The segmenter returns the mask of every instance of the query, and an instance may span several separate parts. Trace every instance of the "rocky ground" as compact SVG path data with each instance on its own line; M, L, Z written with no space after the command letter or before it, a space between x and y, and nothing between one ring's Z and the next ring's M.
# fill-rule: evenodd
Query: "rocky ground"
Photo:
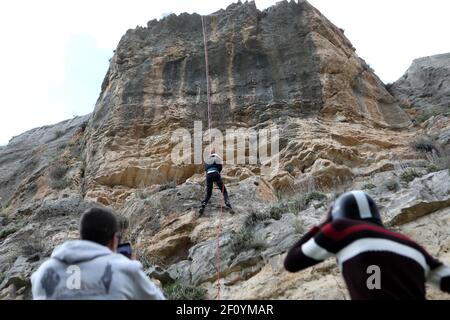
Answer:
M277 127L280 131L280 171L263 175L258 165L226 165L223 174L236 213L222 212L220 194L217 189L204 215L198 216L199 204L205 189L202 166L194 164L176 165L170 159L173 131L182 128L192 133L195 120L206 126L206 89L200 16L184 14L150 22L147 27L129 30L119 44L104 81L98 102L92 114L24 133L0 150L0 193L2 210L0 217L0 299L30 299L30 274L48 257L55 246L66 240L76 238L79 217L86 208L98 204L113 207L122 218L125 235L132 243L149 276L158 281L171 297L216 298L218 285L223 299L348 299L346 288L332 260L297 274L288 274L282 267L283 256L291 245L310 227L319 221L330 203L343 191L362 188L376 198L388 227L409 235L446 263L450 263L450 152L449 89L446 55L419 60L421 67L412 67L389 91L364 61L355 54L355 50L341 29L333 25L306 1L285 2L261 12L253 3L235 4L208 17L213 109L213 126L223 131L233 128L259 129ZM426 91L421 85L406 84L408 79L428 78ZM450 298L430 288L429 297L435 299ZM404 106L405 96L414 97L411 105ZM428 112L435 104L444 111ZM219 282L217 257L218 245L220 253ZM433 76L421 75L432 69Z

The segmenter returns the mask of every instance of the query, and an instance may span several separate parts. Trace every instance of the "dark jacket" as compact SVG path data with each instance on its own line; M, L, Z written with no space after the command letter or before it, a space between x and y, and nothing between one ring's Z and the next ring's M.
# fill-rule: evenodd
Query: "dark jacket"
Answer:
M208 174L217 173L221 173L222 169L222 160L219 156L213 155L207 159L204 168L205 166L205 172Z

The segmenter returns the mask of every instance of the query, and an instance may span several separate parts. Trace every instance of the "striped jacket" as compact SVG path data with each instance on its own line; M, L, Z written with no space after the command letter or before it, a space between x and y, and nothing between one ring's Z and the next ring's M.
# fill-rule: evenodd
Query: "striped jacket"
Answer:
M450 293L450 268L446 266L428 254L426 250L410 239L400 234L389 231L378 225L362 221L345 219L339 219L319 227L314 227L295 244L288 254L284 264L287 271L296 272L314 265L330 257L335 256L339 267L342 273L352 299L425 299L425 285L427 281L435 285L443 291ZM368 285L368 280L374 270L379 270L380 285L377 289Z

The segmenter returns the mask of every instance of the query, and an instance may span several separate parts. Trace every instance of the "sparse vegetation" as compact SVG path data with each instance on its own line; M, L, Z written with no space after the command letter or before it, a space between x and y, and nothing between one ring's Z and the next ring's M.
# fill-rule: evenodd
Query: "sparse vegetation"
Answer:
M150 254L143 250L137 250L136 253L136 259L142 263L144 271L150 268L155 266L159 266L163 268L168 268L169 266L162 256L158 256ZM131 241L132 243L135 241Z
M375 187L377 186L372 183L368 183L364 185L363 185L362 189L365 190L371 190L377 188Z
M136 191L136 197L139 199L143 200L147 199L149 195L146 193L142 191L138 191L137 193Z
M301 220L297 218L294 223L294 227L296 234L300 234L299 235L304 233L305 232L305 228L302 220Z
M414 169L412 168L411 168L402 172L400 176L401 180L407 183L411 182L412 181L417 178L421 177L422 175Z
M427 172L430 173L437 172L441 170L438 166L432 163L430 163L427 167Z
M415 119L418 124L421 124L425 122L432 117L435 116L442 114L446 114L448 115L450 114L449 109L448 107L442 106L434 106L436 107L432 107L427 110L420 113Z
M203 288L193 286L185 285L179 282L175 282L175 283L168 285L163 288L165 295L168 300L205 300L206 298L207 290Z
M146 270L153 266L154 265L147 256L143 253L139 251L138 251L136 255L137 260L142 264L144 270Z
M270 206L269 211L269 217L272 219L276 220L280 220L281 219L283 214L287 213L289 209L286 203L278 202L280 203L275 203Z
M64 178L68 170L68 165L58 164L51 169L50 174L50 178L54 180L60 180Z
M383 187L388 190L392 192L396 192L396 191L400 190L401 187L399 183L396 179L388 179L383 183Z
M443 149L442 148L440 153L438 153L428 154L427 157L430 162L429 166L428 167L428 172L434 172L443 170L450 169L450 150Z
M250 228L257 224L257 223L266 221L270 220L271 216L267 212L263 211L258 211L255 209L251 210L250 209L250 213L247 217L244 224L247 228Z
M168 182L163 184L158 188L158 192L164 191L169 189L173 189L176 188L176 184L173 180L172 182Z
M17 225L10 225L5 227L0 230L0 240L1 240L18 231L18 229L19 229Z
M314 192L310 192L305 195L304 194L303 203L303 208L306 209L307 205L308 207L310 203L314 201L322 201L326 199L327 198L325 194L321 193L322 192L312 191Z
M289 213L293 213L295 214L308 208L308 207L313 201L317 201L322 202L327 199L327 195L317 191L314 191L292 196L284 199L283 198L277 203L272 204L269 209L270 218L277 220L280 220L283 214Z
M11 205L12 203L11 199L7 201L1 205L2 209L8 209Z
M49 185L54 189L58 190L62 190L70 186L71 182L68 178L65 177L68 170L69 169L67 165L61 164L56 164L51 170L49 174L50 178L50 182Z
M429 137L427 136L421 136L417 138L416 138L410 145L413 149L419 152L431 152L429 153L435 152L439 155L439 148L437 144Z
M263 248L264 246L262 242L257 240L254 236L253 229L246 227L237 232L233 234L231 242L231 248L233 252L237 255L242 252L247 251L252 249L259 250Z
M54 136L55 139L59 139L61 137L65 134L64 131L60 130L56 130L58 131L55 131Z

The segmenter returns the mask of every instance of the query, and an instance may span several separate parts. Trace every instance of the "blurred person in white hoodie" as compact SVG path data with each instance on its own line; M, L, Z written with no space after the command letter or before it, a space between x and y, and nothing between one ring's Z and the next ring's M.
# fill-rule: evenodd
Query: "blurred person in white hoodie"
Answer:
M43 263L31 277L33 299L37 300L58 299L78 299L121 300L125 299L144 300L164 300L165 298L161 291L144 273L140 262L131 260L123 255L116 252L119 242L119 226L116 216L110 211L103 208L93 208L86 211L83 215L80 222L80 240L69 241L55 248L50 259Z

